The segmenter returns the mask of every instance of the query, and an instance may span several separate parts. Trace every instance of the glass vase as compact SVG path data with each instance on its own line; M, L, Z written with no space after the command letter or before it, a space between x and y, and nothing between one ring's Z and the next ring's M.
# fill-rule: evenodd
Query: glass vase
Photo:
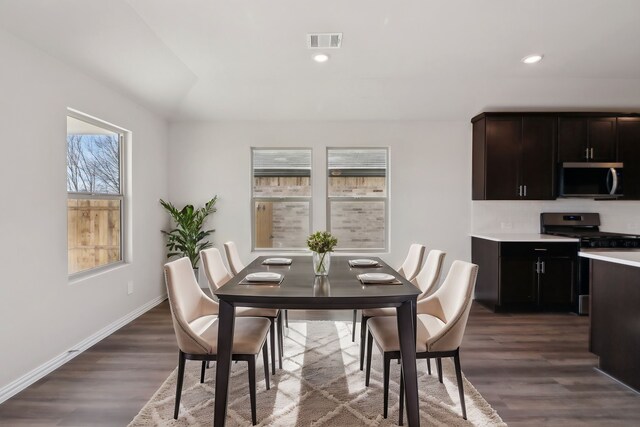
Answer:
M317 276L327 276L329 272L330 266L330 252L319 253L317 252L313 252L313 262L314 274Z

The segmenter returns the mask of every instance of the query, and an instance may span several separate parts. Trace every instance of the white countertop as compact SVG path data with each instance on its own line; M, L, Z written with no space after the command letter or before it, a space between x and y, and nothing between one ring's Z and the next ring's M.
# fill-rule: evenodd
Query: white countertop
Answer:
M627 265L635 267L640 267L640 250L630 250L619 251L621 250L610 250L606 251L602 250L593 250L581 251L577 254L582 257L615 263Z
M474 237L488 240L502 242L575 242L579 242L579 239L566 237L534 233L479 233L477 234L471 234L471 237Z

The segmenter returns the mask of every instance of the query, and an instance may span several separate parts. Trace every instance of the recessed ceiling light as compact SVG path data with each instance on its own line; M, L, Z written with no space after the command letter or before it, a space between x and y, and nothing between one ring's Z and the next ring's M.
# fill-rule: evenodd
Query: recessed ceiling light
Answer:
M531 54L533 55L524 56L526 57L522 58L522 62L526 64L534 64L539 62L543 59L543 55L541 54Z
M313 58L316 62L321 63L328 61L329 57L327 54L324 54L320 53L322 54L317 54L313 56Z

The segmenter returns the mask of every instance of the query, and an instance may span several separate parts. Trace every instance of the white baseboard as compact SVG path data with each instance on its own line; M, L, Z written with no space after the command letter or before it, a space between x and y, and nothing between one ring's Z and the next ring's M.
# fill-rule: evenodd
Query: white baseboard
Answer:
M0 389L0 404L69 361L87 349L156 306L167 299L167 295L165 294L154 299L139 307L90 336L77 344L71 349L53 358L19 378Z

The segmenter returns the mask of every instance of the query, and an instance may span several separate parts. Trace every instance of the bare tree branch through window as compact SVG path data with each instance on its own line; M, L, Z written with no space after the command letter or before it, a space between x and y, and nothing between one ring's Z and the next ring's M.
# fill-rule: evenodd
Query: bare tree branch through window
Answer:
M120 159L118 135L101 135L67 134L67 191L72 192L87 193L120 194Z

